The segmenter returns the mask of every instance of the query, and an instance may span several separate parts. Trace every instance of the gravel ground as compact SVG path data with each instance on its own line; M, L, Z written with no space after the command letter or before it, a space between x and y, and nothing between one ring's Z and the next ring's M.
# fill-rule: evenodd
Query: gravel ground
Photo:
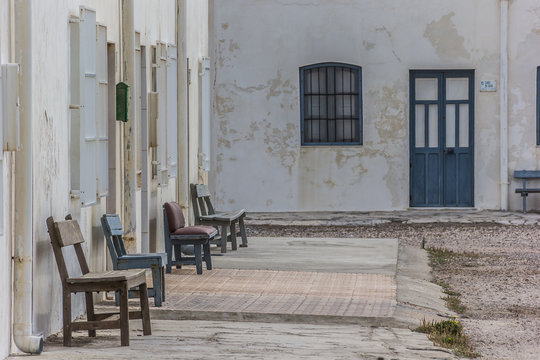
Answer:
M436 280L449 285L451 289L461 294L461 302L466 308L465 312L460 316L466 331L471 338L476 350L484 359L540 359L540 226L533 225L523 226L511 226L491 224L452 224L447 223L413 224L390 223L373 226L337 226L333 227L319 226L248 226L248 236L335 237L380 238L397 238L402 245L420 247L424 240L426 248L441 248L454 251L459 254L445 263L434 266L432 272Z

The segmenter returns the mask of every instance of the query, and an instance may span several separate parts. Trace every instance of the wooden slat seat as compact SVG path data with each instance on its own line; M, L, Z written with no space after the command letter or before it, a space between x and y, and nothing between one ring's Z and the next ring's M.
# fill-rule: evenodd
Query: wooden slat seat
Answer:
M540 193L540 188L516 188L515 191L517 193Z
M81 276L72 278L67 278L66 281L71 284L91 283L93 282L100 283L110 281L124 281L131 282L140 280L141 276L145 276L145 269L134 269L132 270L116 270L104 272L90 272Z
M245 209L229 211L216 211L213 205L210 197L210 193L207 186L202 184L191 184L190 186L195 222L198 225L206 225L213 226L220 229L220 235L214 239L221 248L221 253L226 253L227 249L227 241L231 241L231 250L237 250L236 227L237 222L242 240L240 247L247 247L248 243L245 229L244 220L246 213Z
M88 330L89 337L95 337L97 329L120 329L121 346L128 346L130 342L129 335L129 319L142 319L143 335L151 335L151 328L145 270L141 269L127 270L118 270L102 272L91 272L87 263L82 245L84 241L78 222L67 215L65 221L55 222L53 217L49 217L46 222L52 246L62 283L63 313L63 340L64 346L71 346L72 336L72 331L81 330ZM119 312L95 314L92 293L101 291L117 291L120 295L120 307ZM87 321L72 322L71 305L71 293L84 292L86 301ZM73 246L82 272L82 276L69 276L62 249L62 247ZM141 311L129 311L128 304L128 292L130 288L138 285Z
M240 210L221 212L209 215L205 215L199 217L203 221L234 221L245 215L246 212L245 209L240 209Z

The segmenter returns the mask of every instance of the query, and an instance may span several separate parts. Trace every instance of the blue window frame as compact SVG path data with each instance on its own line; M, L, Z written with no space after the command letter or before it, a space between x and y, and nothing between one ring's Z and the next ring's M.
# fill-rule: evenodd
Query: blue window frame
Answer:
M536 88L536 144L540 146L540 66L538 67L537 67Z
M301 117L301 145L362 145L363 138L362 109L362 70L360 66L338 63L321 63L300 67L300 95Z

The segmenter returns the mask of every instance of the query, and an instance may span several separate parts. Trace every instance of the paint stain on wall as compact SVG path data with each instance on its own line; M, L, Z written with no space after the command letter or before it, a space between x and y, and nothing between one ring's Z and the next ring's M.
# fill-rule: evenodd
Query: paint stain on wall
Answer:
M459 57L467 59L470 59L470 54L466 49L464 45L464 37L458 34L458 30L452 19L456 14L452 12L440 18L438 21L432 21L427 25L424 33L424 37L429 40L436 51L439 58L443 59Z
M295 124L290 123L286 124L285 129L271 126L271 123L265 119L263 120L264 132L264 142L267 146L267 152L274 157L278 157L282 165L288 168L290 176L294 167L298 156L297 143L297 136L298 130Z
M382 156L388 164L388 168L386 173L383 177L392 196L392 206L399 206L402 202L404 195L404 190L402 185L407 182L404 176L407 175L403 172L404 164L407 162L408 156L403 150L408 142L408 119L406 113L406 100L402 96L407 93L396 82L393 86L384 86L379 90L372 93L375 100L374 107L377 109L375 114L374 123L375 128L379 136L378 156Z
M367 41L364 40L362 43L363 46L366 51L372 50L375 46L375 43L374 43Z
M272 97L280 96L281 94L285 94L289 95L293 94L296 90L296 86L292 84L289 79L284 82L283 83L281 71L278 71L276 78L272 79L268 83L268 92L266 98L268 101Z

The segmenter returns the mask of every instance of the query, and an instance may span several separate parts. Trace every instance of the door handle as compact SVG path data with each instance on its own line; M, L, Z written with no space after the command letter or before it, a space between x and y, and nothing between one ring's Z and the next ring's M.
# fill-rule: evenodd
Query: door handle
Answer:
M454 154L454 148L448 148L442 151L444 152L442 153L447 154Z

